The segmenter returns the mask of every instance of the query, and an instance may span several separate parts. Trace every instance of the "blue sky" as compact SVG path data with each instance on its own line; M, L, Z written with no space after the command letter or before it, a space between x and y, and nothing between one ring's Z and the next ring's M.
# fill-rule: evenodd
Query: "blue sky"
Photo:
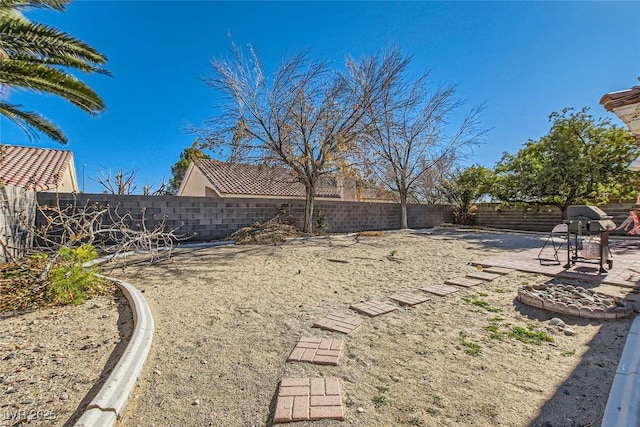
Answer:
M64 147L45 138L32 142L5 118L0 119L0 139L1 143L73 150L81 188L83 171L86 192L100 192L100 187L88 178L98 176L97 168L135 170L138 187L171 178L170 167L195 137L184 130L216 114L216 94L199 79L210 72L209 59L228 55L231 40L240 45L252 44L267 65L276 65L283 56L308 48L314 57L326 58L340 67L346 55L359 57L395 44L413 58L411 71L417 75L430 70L433 83L458 84L457 96L465 100L467 109L486 101L481 125L492 129L467 162L493 167L504 151L514 153L529 139L537 139L549 131L548 115L565 107L591 107L594 117L610 117L614 123L622 123L598 104L602 94L625 89L640 83L640 34L637 21L640 12L639 2L281 2L91 1L76 0L62 13L36 10L25 14L30 19L58 27L89 43L107 56L112 78L99 75L77 75L102 95L108 110L95 119L55 97L21 92L10 93L10 101L45 115L61 127L71 141Z

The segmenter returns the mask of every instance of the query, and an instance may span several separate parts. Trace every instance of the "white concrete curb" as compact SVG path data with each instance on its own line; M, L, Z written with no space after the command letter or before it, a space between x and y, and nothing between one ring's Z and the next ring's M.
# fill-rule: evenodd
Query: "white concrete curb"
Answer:
M151 347L154 329L154 321L149 306L140 292L133 286L126 282L104 276L100 276L112 281L118 285L126 297L132 309L133 314L134 326L131 338L124 352L100 390L89 404L85 412L75 424L76 427L110 426L114 425L116 419L120 418L145 362Z
M628 334L619 364L614 377L605 409L601 425L603 427L617 427L638 426L640 422L640 362L637 357L640 351L640 315L632 323L630 330Z

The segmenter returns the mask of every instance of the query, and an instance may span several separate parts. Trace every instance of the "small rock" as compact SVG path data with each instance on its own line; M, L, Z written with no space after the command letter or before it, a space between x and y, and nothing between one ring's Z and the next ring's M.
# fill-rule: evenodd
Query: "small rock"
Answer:
M69 396L67 392L62 392L60 395L60 400L61 400L65 401L69 399Z
M16 353L14 352L12 352L8 354L3 358L3 360L7 360L14 359L16 357Z
M199 399L195 399L192 403L192 405L196 406L200 405L200 401Z
M357 410L358 413L364 413L364 408L360 407L358 407Z
M109 318L111 316L108 314L104 314L100 317L103 319Z
M565 395L569 395L571 394L569 390L565 389L564 388L563 392Z
M564 330L564 334L567 336L573 336L577 333L576 332L569 328L565 328Z
M200 363L204 365L208 364L208 363L207 361L203 359L204 360L200 360Z
M550 325L552 326L556 326L560 328L564 328L565 326L565 322L562 320L558 318L552 318L549 322Z
M161 375L161 371L157 369L155 371L154 369L154 374Z
M11 394L16 392L16 389L13 387L8 387L6 391L5 390L5 394Z
M30 405L28 404L33 404L35 401L32 399L28 399L21 401L21 404Z

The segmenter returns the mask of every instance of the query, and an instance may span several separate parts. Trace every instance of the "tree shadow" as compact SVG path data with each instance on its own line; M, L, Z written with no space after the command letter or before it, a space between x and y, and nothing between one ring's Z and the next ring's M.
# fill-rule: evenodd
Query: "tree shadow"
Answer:
M512 250L522 251L535 248L540 248L545 237L530 233L526 234L486 231L488 230L465 229L433 228L435 229L420 230L412 232L412 235L428 238L439 237L437 238L448 237L455 239L464 239L475 243L487 249Z
M116 294L119 301L118 308L119 315L117 324L120 340L111 353L106 363L101 372L98 380L84 397L68 420L64 423L64 427L72 427L84 413L88 405L95 397L105 383L108 377L124 352L133 332L133 315L127 299L119 289Z
M557 386L555 394L543 404L534 420L530 423L528 427L574 427L599 426L602 420L609 393L633 318L613 320L603 320L587 319L540 309L521 303L516 297L513 303L516 310L528 318L541 322L545 322L553 318L559 318L568 326L600 326L599 330L588 344L588 350L582 355L578 364L568 377ZM599 283L591 281L572 281L572 286L597 287ZM551 284L567 284L567 278L552 278L544 283Z

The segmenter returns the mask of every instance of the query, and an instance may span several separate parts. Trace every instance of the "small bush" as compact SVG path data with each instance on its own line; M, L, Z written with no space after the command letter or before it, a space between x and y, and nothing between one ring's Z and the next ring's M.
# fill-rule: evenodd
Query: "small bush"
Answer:
M90 245L84 244L76 248L64 247L59 250L59 256L58 261L49 274L50 283L48 288L48 292L51 299L61 304L80 304L92 295L104 292L105 288L103 280L96 275L93 268L86 269L82 267L83 263L93 260L97 257L97 253L94 247Z
M316 219L316 228L317 232L321 234L325 234L328 232L329 228L329 224L327 220L326 216L323 212L319 210Z

